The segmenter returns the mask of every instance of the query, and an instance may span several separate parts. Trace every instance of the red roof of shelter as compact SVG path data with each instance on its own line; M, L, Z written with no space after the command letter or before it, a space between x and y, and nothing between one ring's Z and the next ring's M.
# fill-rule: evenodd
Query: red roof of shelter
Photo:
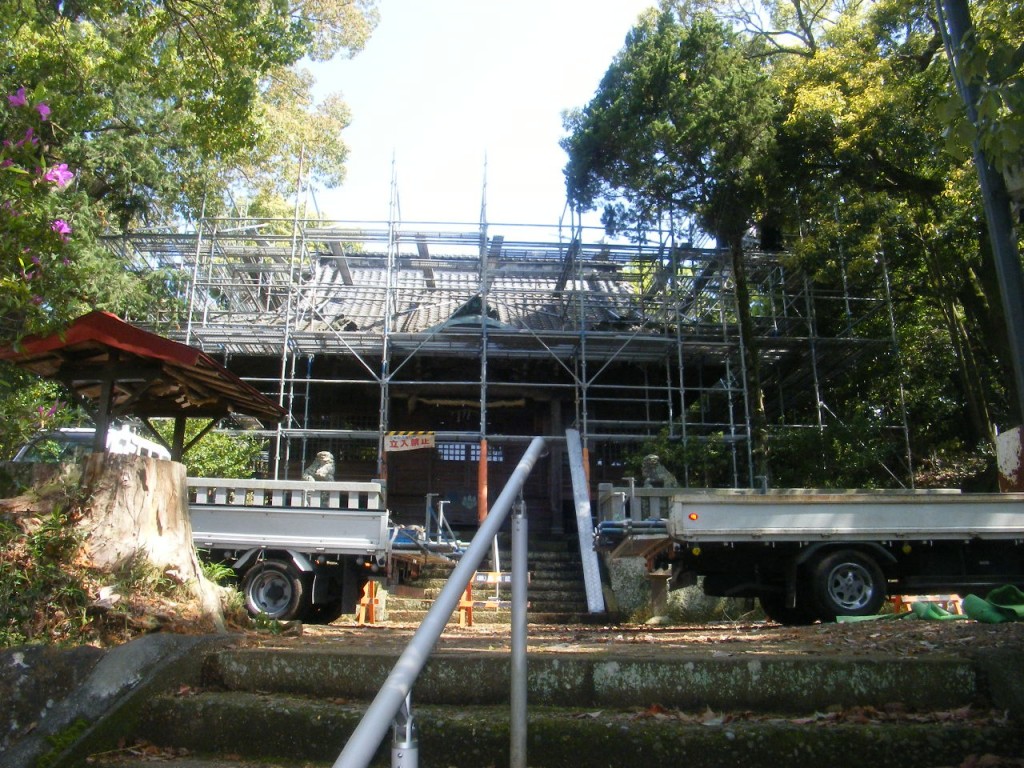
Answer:
M231 413L247 415L277 423L287 414L283 409L201 351L130 325L109 313L96 310L77 319L62 333L44 337L28 337L16 348L0 348L0 357L41 376L61 381L80 397L100 407L104 382L109 380L112 386L109 412L112 416L221 418Z

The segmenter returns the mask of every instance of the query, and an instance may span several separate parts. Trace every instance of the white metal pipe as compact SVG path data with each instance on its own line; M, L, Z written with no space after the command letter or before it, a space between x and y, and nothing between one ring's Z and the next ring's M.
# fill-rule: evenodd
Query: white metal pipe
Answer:
M510 675L511 689L510 740L510 768L527 768L527 662L528 524L525 513L525 503L520 501L512 519L512 554L511 659Z
M391 761L391 768L418 768L419 762L418 738L414 718L412 712L411 693L403 703L402 707L395 717L393 725L393 731Z
M458 603L473 574L483 560L491 541L500 529L525 481L544 448L545 442L542 437L534 437L502 492L484 520L465 554L460 560L444 587L356 728L336 762L333 768L367 768L387 733L393 719L411 691L413 685Z

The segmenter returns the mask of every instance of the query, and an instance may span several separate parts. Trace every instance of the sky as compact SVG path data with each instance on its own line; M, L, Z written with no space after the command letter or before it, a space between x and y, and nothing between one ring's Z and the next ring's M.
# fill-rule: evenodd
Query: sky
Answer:
M350 221L383 221L389 218L393 170L397 185L400 221L473 223L480 220L486 168L486 222L556 225L565 212L564 164L562 111L587 105L640 13L655 4L655 0L377 0L381 19L363 51L354 57L310 66L317 81L315 93L340 92L350 108L352 122L343 135L349 147L346 182L336 190L317 189L315 199L320 212L329 218Z

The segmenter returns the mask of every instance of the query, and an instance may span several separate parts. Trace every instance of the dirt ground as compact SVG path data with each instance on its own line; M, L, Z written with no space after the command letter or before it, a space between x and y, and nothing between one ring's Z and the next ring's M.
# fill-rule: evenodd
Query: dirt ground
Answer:
M611 651L647 655L654 649L672 649L676 652L708 653L715 656L807 654L857 656L912 656L943 655L969 657L985 649L1006 648L1024 650L1024 623L985 624L970 620L930 621L908 618L846 623L833 623L789 628L768 622L734 623L657 627L638 625L595 626L581 625L564 626L528 625L528 649L529 653L558 652L562 653ZM343 620L327 626L296 626L279 635L260 633L249 634L242 642L265 646L296 647L343 644L348 647L401 652L418 628L414 625L359 626ZM510 626L478 623L472 627L448 626L436 646L438 650L510 651Z

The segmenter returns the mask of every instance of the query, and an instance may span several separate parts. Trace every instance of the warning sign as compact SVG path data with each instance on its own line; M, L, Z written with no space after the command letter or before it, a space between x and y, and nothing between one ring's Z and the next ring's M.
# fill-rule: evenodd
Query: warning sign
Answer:
M385 435L384 448L385 452L405 451L426 448L431 448L435 446L435 432L387 432Z

